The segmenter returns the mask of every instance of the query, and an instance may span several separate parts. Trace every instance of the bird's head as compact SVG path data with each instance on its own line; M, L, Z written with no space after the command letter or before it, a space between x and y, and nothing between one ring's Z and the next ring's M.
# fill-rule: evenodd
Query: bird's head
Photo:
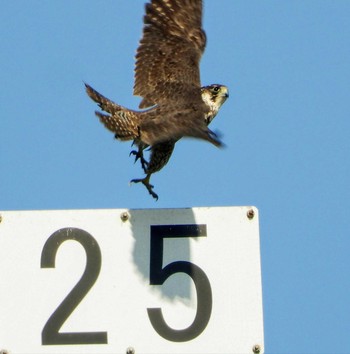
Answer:
M216 115L223 104L229 96L229 92L227 87L223 85L217 84L207 86L203 87L202 86L201 91L202 99L207 106L209 106L209 113L206 119L208 125Z

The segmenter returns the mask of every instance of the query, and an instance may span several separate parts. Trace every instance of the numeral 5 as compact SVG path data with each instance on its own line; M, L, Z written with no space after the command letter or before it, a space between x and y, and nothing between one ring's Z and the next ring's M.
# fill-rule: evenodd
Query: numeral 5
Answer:
M200 335L206 327L210 319L212 308L212 293L209 279L200 267L188 261L178 261L170 263L163 268L163 238L203 237L207 236L206 229L206 225L186 224L188 225L161 225L151 226L151 241L150 272L150 285L161 285L171 276L176 273L184 273L191 277L196 288L197 298L197 309L195 318L192 324L187 328L180 330L176 330L168 326L164 319L161 308L147 308L148 315L152 325L158 334L169 341L178 342L182 342L191 340Z

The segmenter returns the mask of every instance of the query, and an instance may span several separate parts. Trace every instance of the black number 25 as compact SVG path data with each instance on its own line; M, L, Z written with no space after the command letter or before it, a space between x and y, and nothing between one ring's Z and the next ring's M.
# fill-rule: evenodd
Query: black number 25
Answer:
M212 307L212 295L211 288L208 278L201 268L191 262L183 261L172 262L163 268L163 238L206 237L206 225L165 225L151 226L150 285L161 285L172 275L176 273L185 273L191 277L196 288L197 298L197 309L195 318L192 324L187 328L180 330L173 329L166 324L160 308L147 308L149 318L153 327L158 334L169 341L178 342L190 341L200 335L206 327L210 318ZM86 266L83 274L78 282L49 318L42 331L42 345L90 344L108 344L107 332L59 332L61 327L86 295L97 280L101 267L101 252L97 242L90 234L83 230L75 228L65 228L57 231L50 236L44 245L41 256L41 268L51 268L55 267L56 254L61 244L67 240L74 240L80 243L86 251Z
M184 329L176 330L168 326L163 317L161 308L147 308L148 315L152 325L158 334L169 341L178 342L182 342L192 340L201 334L207 326L211 315L212 307L212 293L210 283L208 278L202 269L193 263L186 261L179 261L173 262L163 267L163 238L170 238L199 237L207 236L206 229L206 225L187 224L185 225L157 225L151 226L151 241L150 272L150 285L162 285L168 278L176 273L184 273L191 277L195 285L197 296L197 309L195 318L191 325Z

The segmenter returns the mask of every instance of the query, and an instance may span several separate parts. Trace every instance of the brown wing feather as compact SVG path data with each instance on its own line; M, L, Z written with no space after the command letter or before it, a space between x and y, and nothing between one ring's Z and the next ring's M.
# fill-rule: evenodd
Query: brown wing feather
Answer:
M143 108L169 100L181 100L186 99L186 93L182 90L187 86L187 90L195 92L200 86L199 61L205 48L206 40L205 33L202 29L202 0L153 0L145 6L145 10L143 35L136 56L135 77L134 94L144 98L139 107ZM198 93L196 98L200 100Z

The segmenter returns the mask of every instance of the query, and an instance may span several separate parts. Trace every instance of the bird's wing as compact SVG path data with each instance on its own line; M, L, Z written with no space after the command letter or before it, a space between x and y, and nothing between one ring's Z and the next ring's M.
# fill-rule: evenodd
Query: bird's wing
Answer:
M178 101L187 97L186 90L192 93L200 88L200 81L199 62L205 48L206 36L202 28L202 0L152 0L145 7L143 35L138 48L136 56L135 75L134 94L143 97L140 108L144 108L170 100ZM201 99L197 92L197 100Z

